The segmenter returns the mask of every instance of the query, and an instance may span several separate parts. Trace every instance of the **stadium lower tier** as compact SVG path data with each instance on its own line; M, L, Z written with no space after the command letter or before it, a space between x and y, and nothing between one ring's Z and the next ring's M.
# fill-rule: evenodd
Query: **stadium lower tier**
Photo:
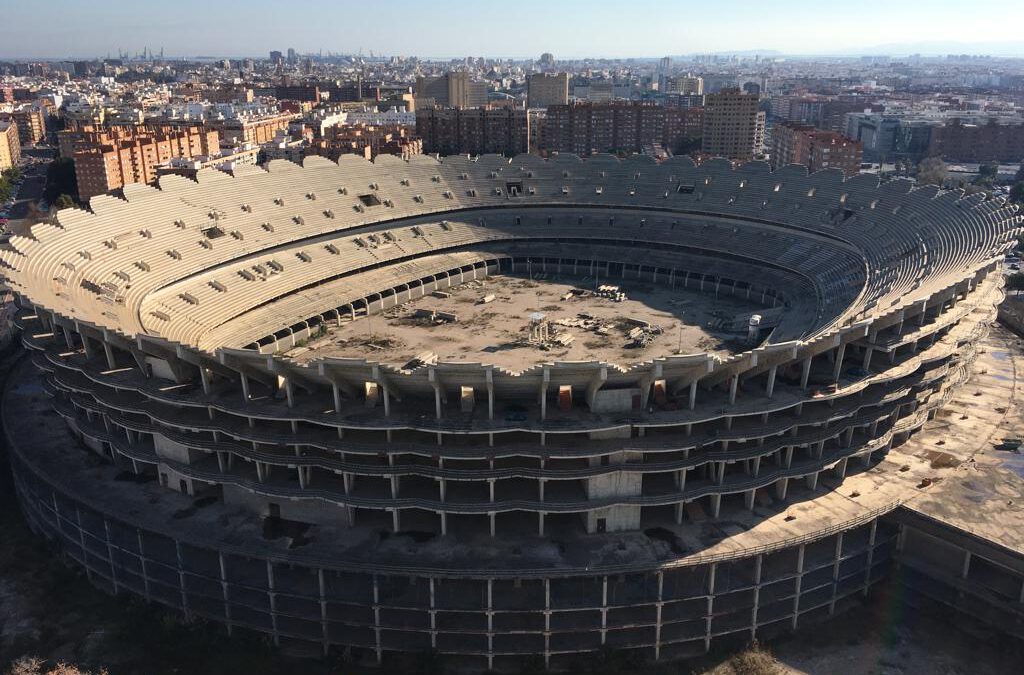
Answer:
M17 318L32 359L12 377L5 394L4 421L20 502L32 527L84 567L93 582L113 592L131 593L225 625L229 632L255 629L285 648L345 653L358 662L388 664L431 650L469 669L514 670L541 657L547 668L569 670L580 656L610 648L655 661L677 659L787 631L837 612L886 574L894 549L893 503L796 530L750 528L759 538L743 538L748 524L797 502L821 499L850 472L861 471L923 424L967 377L1002 292L998 279L983 279L922 309L921 315L885 335L861 336L810 359L779 365L775 392L755 377L733 377L699 388L697 405L689 407L690 387L681 388L682 406L657 403L627 419L608 420L584 410L569 418L502 415L479 434L469 425L440 425L410 396L385 415L380 405L343 417L331 408L290 418L286 392L243 397L151 377L152 355L121 353L117 340L90 345L68 325L26 310Z

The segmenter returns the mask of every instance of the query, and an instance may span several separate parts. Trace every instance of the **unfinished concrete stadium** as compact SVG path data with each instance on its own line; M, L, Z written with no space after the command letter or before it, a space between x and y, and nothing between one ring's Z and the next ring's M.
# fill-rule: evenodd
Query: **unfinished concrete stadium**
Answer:
M950 542L926 512L913 527L894 516L921 479L916 463L887 473L887 461L967 382L1003 296L999 263L1022 229L1022 217L1002 201L914 184L793 166L771 172L764 163L597 157L346 158L337 163L317 158L162 179L92 200L91 211L65 210L0 252L0 269L22 307L17 319L33 367L19 368L5 392L4 420L20 503L30 524L111 592L136 594L227 626L265 632L284 648L328 653L336 649L369 664L433 649L469 670L510 670L535 657L552 670L566 669L579 654L612 648L666 661L781 633L834 614L885 577L907 540ZM972 554L998 572L1020 627L1024 570L1005 552Z

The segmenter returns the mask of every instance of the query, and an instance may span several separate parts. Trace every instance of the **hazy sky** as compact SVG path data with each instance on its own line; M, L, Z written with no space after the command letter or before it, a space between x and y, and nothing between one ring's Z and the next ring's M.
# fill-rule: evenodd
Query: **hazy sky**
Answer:
M345 2L321 0L165 0L157 3L144 0L0 0L0 57L47 57L116 55L118 48L135 52L146 46L170 56L189 55L266 56L269 49L370 53L443 57L472 55L511 57L536 56L547 50L559 57L606 56L655 56L729 50L771 49L791 54L855 53L877 45L914 44L927 54L929 42L942 54L950 41L976 45L1022 41L1024 0L907 0L826 2L822 0L613 0L515 0L490 3L479 0L406 0Z

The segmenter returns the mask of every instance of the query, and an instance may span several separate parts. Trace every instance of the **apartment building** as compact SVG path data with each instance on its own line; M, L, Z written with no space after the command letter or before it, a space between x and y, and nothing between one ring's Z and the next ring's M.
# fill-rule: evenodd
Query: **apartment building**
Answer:
M17 125L12 121L0 121L0 171L14 167L19 161L21 153L21 147Z
M279 131L287 131L290 122L301 116L295 112L275 115L254 117L243 116L214 120L207 123L207 128L216 131L224 142L232 145L261 144L273 142Z
M417 77L415 93L416 91L417 106L428 106L431 100L434 105L460 108L465 108L487 106L487 83L472 80L468 71L454 71L438 77Z
M497 153L511 156L529 151L529 117L526 109L505 107L499 108L447 108L434 107L416 110L416 133L422 140L423 152L445 154L480 154Z
M550 74L534 73L529 76L528 81L527 108L546 108L553 105L564 105L568 104L569 88L569 79L567 73Z
M31 146L45 139L45 114L42 109L31 106L24 106L13 111L11 116L18 128L20 142L22 146Z
M153 131L142 127L138 133L127 137L110 137L104 142L85 147L79 146L73 154L79 197L82 201L132 183L154 183L158 176L158 167L168 163L175 158L189 158L219 153L219 137L217 132L197 127L180 127Z
M720 92L706 95L703 122L702 150L704 154L745 161L753 159L761 150L758 140L760 128L762 144L763 138L764 114L759 111L759 97L755 94L746 94L737 89L728 89Z
M969 123L956 118L941 126L932 125L927 156L938 156L951 161L979 163L994 162L1017 163L1024 157L1024 122L999 123L996 119L990 119L982 123Z
M818 129L812 126L791 122L774 125L772 132L773 142L769 159L774 169L790 164L805 164L811 172L832 168L837 168L843 171L845 176L852 176L859 172L863 151L862 144L835 132Z
M702 95L704 92L704 82L703 78L689 74L685 75L669 76L663 76L659 89L666 94L697 95Z
M703 128L703 110L699 108L687 108L636 102L606 102L553 106L548 108L540 149L552 152L564 152L586 155L596 152L622 151L627 152L640 152L644 146L659 144L674 152L689 152L690 144L700 138Z
M368 159L372 159L382 154L394 155L406 160L423 152L423 144L421 139L412 134L408 127L401 125L378 125L355 124L331 127L325 135L310 142L308 153L323 156L335 162L343 154L356 154Z

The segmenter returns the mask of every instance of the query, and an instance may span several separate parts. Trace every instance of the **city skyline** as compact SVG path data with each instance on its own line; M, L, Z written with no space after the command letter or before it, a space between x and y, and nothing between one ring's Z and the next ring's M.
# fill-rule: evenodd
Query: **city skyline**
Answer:
M315 0L303 6L307 11L301 15L264 0L245 3L248 11L239 13L237 3L206 4L188 0L165 6L154 4L146 7L147 19L140 22L138 7L123 0L114 0L102 7L55 0L41 13L38 6L18 4L8 8L0 35L0 58L77 58L116 55L119 49L134 54L148 48L168 56L265 57L269 50L293 48L302 53L330 52L418 56L443 59L472 55L499 58L531 58L550 51L558 58L651 58L669 54L756 52L804 56L834 56L884 53L903 54L987 53L1002 56L1024 56L1024 46L1015 27L1024 14L1017 3L1007 0L992 0L984 13L964 14L961 3L911 0L886 9L884 16L858 23L807 0L789 0L775 4L771 13L751 11L765 6L745 0L725 0L710 7L651 0L633 2L628 13L612 2L572 0L554 6L534 0L522 0L511 13L507 7L480 8L462 0L446 3L444 12L404 0L390 3L387 21L364 7L346 7ZM920 38L910 42L904 39L909 24ZM519 22L527 31L508 30Z

